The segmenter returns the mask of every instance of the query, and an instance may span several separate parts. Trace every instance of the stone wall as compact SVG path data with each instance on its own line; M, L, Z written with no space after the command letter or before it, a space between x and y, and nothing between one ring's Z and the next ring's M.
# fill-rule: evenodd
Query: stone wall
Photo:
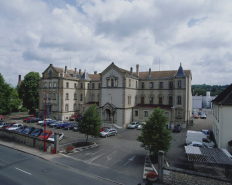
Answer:
M13 116L11 115L15 116L22 115L27 115L25 116L29 115L29 112L11 112L10 115Z
M0 129L0 139L6 141L14 142L22 144L28 146L36 148L42 150L44 150L44 140L39 138L24 134L12 131L4 130L5 129ZM54 142L46 141L46 150L47 152L47 148Z
M232 181L229 180L225 178L212 176L212 175L205 174L203 173L195 172L188 170L171 167L164 167L163 178L163 183L168 184L188 185L204 184L205 185L231 185L232 183Z

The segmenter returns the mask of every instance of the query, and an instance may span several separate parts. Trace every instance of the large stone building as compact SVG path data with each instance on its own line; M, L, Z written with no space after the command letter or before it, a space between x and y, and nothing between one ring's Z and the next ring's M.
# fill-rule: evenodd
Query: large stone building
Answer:
M97 104L103 123L115 124L116 125L126 127L126 125L132 121L145 121L154 108L159 107L165 110L165 114L170 120L166 127L170 128L179 123L184 129L191 119L192 105L191 83L192 77L190 70L183 70L182 66L180 65L178 70L164 71L151 71L151 69L143 72L139 71L139 65L136 65L136 70L134 73L132 66L129 71L118 67L112 62L103 72L98 74L95 70L94 74L89 74L85 71L83 72L75 70L67 70L67 65L64 69L55 67L51 64L43 73L40 83L40 97L39 108L42 113L44 109L44 99L42 91L47 93L47 114L51 115L60 120L68 120L70 116L76 113L83 114L90 105Z

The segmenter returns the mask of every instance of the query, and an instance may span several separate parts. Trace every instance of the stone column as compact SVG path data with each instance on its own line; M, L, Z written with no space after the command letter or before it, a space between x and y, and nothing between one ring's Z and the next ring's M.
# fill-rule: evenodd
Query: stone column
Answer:
M162 183L163 181L163 174L164 160L164 151L160 150L159 149L158 156L158 181Z
M59 133L54 133L54 145L56 152L55 150L56 155L59 151Z

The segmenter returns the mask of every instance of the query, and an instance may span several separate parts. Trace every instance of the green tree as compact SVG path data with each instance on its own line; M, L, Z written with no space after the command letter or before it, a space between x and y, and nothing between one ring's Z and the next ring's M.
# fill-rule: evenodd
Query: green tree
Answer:
M18 111L19 110L19 106L20 106L22 101L23 100L19 99L19 97L18 93L15 88L12 88L12 91L10 99L10 106L13 112L14 111Z
M6 114L11 112L11 108L10 101L12 92L12 88L9 84L8 85L5 81L3 77L0 72L0 114Z
M141 142L140 146L144 148L149 151L151 155L156 156L157 156L159 150L163 150L166 154L169 149L171 145L172 136L171 135L171 131L166 129L166 123L168 122L168 118L164 115L164 111L159 108L157 108L153 110L152 114L150 114L148 120L147 120L145 125L143 125L141 135L137 137L137 141Z
M38 72L29 72L29 73L25 75L24 79L21 83L20 87L18 87L19 98L22 99L23 103L23 107L24 107L30 110L30 112L34 112L35 109L38 108L39 98L39 79L40 77Z
M95 105L91 105L86 111L82 117L82 119L78 124L78 129L80 132L85 134L86 138L86 144L88 140L88 136L91 135L93 137L97 137L99 136L99 132L101 127L101 119L98 111L97 110L97 106Z

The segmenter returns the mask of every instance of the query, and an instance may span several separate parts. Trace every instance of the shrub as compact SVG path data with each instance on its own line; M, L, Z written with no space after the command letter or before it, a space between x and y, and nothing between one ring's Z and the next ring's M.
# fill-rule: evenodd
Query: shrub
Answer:
M66 149L66 151L71 151L75 148L72 146L68 146Z
M146 178L152 178L153 179L158 177L158 175L154 172L149 172L146 174Z

